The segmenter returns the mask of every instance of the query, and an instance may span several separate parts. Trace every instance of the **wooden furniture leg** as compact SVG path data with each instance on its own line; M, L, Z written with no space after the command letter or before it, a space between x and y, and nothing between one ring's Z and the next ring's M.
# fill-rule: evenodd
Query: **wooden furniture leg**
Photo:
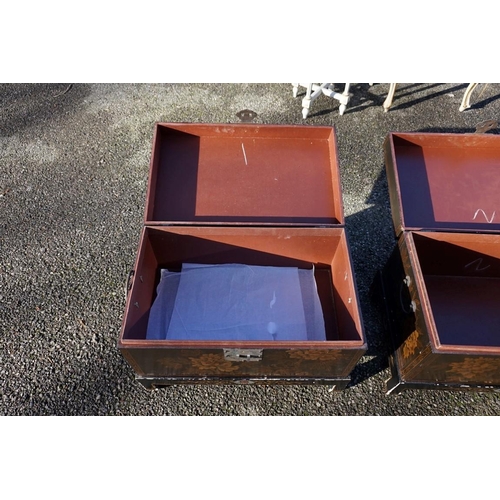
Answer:
M462 100L459 110L461 112L469 108L470 108L470 99L472 94L476 87L477 87L478 83L469 83Z
M395 83L391 83L390 86L388 94L383 104L383 106L384 112L388 112L392 104L393 99L396 89L397 84Z

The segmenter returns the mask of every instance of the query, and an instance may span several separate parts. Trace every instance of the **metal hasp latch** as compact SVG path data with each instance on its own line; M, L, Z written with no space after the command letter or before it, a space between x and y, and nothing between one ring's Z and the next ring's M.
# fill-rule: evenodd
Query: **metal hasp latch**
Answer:
M237 349L224 349L224 356L226 360L231 361L261 361L262 359L263 349L241 349L235 348Z

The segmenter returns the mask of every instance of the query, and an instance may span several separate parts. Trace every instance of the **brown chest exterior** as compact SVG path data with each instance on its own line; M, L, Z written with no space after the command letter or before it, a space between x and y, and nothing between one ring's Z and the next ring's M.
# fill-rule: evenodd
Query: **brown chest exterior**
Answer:
M391 134L385 142L386 163L397 245L382 274L383 294L386 302L388 325L393 344L392 364L394 376L388 385L388 390L397 392L403 388L494 389L500 388L500 224L499 195L500 169L500 137L471 134Z
M118 347L136 373L137 379L147 386L180 383L328 383L343 389L349 380L349 374L366 350L366 346L343 215L334 129L326 127L182 124L158 124L155 132L144 223L128 295ZM204 336L194 340L148 340L146 336L149 315L162 268L180 268L184 262L199 264L224 264L228 263L313 269L325 325L326 341L220 341Z

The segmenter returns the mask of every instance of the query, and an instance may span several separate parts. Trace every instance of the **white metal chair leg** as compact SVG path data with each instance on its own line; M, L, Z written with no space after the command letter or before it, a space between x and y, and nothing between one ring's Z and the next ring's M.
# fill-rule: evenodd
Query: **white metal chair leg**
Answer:
M313 101L319 97L322 94L335 99L340 102L339 114L342 115L344 112L350 99L349 89L350 87L350 83L345 83L345 88L342 94L335 92L333 84L329 83L316 84L308 83L292 83L294 98L298 93L298 89L301 85L306 88L306 94L302 101L302 114L304 119L306 119L310 110Z
M319 86L313 85L313 89L319 94L321 92L325 95L334 99L338 100L340 104L339 110L339 114L342 116L344 112L350 99L349 89L351 84L346 82L344 90L342 94L335 92L333 84L328 83L324 83Z
M308 115L312 102L316 100L321 94L327 92L328 83L324 83L320 85L312 84L306 84L306 95L302 101L303 111L303 118L306 119Z
M461 112L469 108L470 108L470 99L472 94L476 87L477 87L478 83L469 83L462 100L459 110Z
M345 111L350 98L349 92L350 84L351 83L346 83L344 91L342 94L342 98L338 100L340 101L339 113L342 117Z
M306 119L308 115L313 98L312 97L312 90L313 84L311 83L306 85L306 96L303 98L302 103L302 111L303 119Z
M390 86L388 94L385 101L384 100L383 106L384 112L388 112L392 104L392 103L396 89L397 84L395 83L391 83Z

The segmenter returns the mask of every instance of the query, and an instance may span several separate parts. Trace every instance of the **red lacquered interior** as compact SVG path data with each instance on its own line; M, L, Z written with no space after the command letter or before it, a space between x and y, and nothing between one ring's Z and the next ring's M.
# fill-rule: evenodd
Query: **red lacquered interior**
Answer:
M223 227L146 227L143 232L136 265L134 280L127 303L121 341L142 340L150 344L182 345L187 343L193 345L196 341L145 341L150 308L154 299L161 268L180 269L182 262L211 264L234 263L253 265L286 266L310 269L314 264L316 282L324 316L327 341L335 342L340 346L349 347L362 346L365 342L358 301L345 232L343 228L248 228L243 232L241 228ZM313 345L325 345L325 341L300 342ZM202 338L199 343L216 344L209 338Z
M481 134L391 133L386 142L386 163L391 194L391 202L394 221L397 231L421 229L496 232L500 230L500 136Z
M180 223L205 224L289 225L336 225L344 223L334 128L328 127L317 127L237 124L232 125L182 124L157 124L154 138L145 219L145 225Z
M467 346L492 348L494 353L500 353L500 235L474 234L432 233L413 233L408 236L414 242L417 276L423 276L423 285L421 291L427 295L431 316L435 324L435 333L438 346L456 347L463 350ZM423 296L422 304L426 303L427 299Z

